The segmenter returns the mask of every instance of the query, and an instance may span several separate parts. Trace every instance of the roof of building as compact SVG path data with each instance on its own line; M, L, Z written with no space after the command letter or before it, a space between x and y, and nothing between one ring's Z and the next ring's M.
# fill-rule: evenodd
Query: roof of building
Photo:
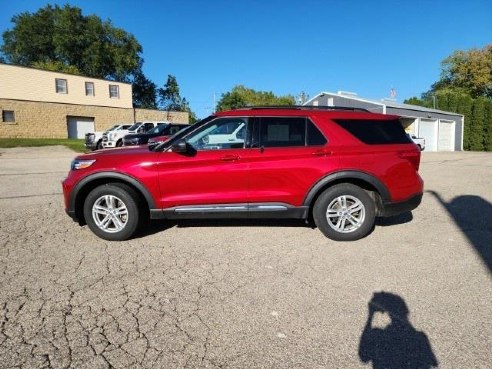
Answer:
M107 79L101 78L92 77L80 74L69 73L61 71L50 70L34 67L12 64L4 63L0 62L0 65L3 66L14 68L20 68L34 70L42 72L50 73L55 74L59 74L77 77L80 77L93 80L97 80L114 83L121 84L132 85L131 83L125 82L116 81Z
M402 109L409 110L426 112L431 113L443 114L457 116L462 116L462 114L451 112L444 111L415 105L400 103L388 99L376 100L364 98L361 98L356 95L340 93L325 92L321 92L315 96L307 101L305 105L313 101L317 98L326 95L334 96L359 101L376 105L380 106L384 106L392 108Z

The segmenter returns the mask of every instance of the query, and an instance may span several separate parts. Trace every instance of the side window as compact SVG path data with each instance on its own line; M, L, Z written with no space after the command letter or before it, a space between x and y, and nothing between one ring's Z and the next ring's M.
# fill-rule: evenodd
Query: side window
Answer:
M247 119L239 117L230 117L228 118L219 118L212 121L202 127L186 138L186 141L197 150L210 150L225 149L244 148L245 136L247 123Z
M308 119L307 122L307 139L306 141L308 146L318 146L325 145L327 142L326 138L323 135L315 125L315 124Z
M152 129L153 127L154 129L154 124L150 123L145 123L145 132L146 132Z
M178 132L183 128L185 127L181 126L171 126L169 130L169 135L173 135Z
M306 119L302 117L297 118L273 117L260 118L260 145L264 147L288 147L305 146L306 138Z

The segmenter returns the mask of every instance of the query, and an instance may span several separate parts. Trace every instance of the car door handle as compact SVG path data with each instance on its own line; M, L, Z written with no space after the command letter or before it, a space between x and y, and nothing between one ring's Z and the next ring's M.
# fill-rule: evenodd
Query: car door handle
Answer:
M332 151L325 149L319 149L321 150L316 150L315 152L311 153L316 156L327 156L332 154Z
M222 157L219 159L222 161L232 162L230 161L238 161L240 158L240 156L236 155L226 155Z

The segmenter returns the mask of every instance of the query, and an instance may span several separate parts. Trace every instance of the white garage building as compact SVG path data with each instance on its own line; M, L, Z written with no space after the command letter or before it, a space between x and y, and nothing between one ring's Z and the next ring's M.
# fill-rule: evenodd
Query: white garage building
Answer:
M384 99L380 101L361 98L355 94L340 91L336 93L322 92L307 101L304 105L319 106L339 106L361 108L374 112L398 115L402 117L401 121L406 131L410 133L414 134L418 137L425 138L426 146L425 151L463 151L463 138L464 116L455 113L442 111L413 105L398 103L389 99Z

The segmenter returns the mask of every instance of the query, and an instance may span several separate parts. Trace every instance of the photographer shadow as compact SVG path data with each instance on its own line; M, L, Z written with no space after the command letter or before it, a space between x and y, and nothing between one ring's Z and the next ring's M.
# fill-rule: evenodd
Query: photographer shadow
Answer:
M404 300L400 296L386 292L379 292L374 294L369 304L369 316L360 339L359 350L359 358L364 363L372 362L373 369L399 369L403 368L414 369L427 369L438 366L438 362L433 352L428 338L424 333L416 330L408 320L409 310ZM384 327L374 327L377 313L383 316L389 316L390 322Z

